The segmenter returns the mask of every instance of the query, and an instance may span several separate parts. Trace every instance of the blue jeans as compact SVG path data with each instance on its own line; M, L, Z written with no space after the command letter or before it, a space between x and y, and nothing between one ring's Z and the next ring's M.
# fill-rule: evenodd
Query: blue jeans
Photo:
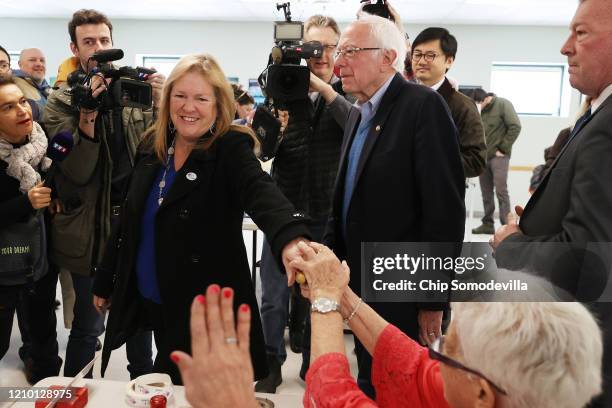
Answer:
M284 338L284 333L288 317L288 309L290 290L287 285L287 276L281 272L266 240L264 240L262 251L261 266L260 271L262 286L262 298L261 315L267 354L275 355L281 364L286 360L286 350ZM309 227L313 241L320 242L323 236L327 222L327 217L309 222ZM306 322L302 344L304 362L308 367L310 358L310 319L308 315Z
M153 372L152 347L152 331L148 331L144 332L140 332L126 341L126 353L129 365L127 367L130 374L130 379L132 380L142 375L148 374Z
M97 339L104 331L104 316L99 314L93 305L93 295L91 290L93 283L93 278L71 273L75 294L74 318L66 350L66 360L64 370L64 376L74 376L88 363L94 358ZM126 352L129 363L127 368L132 379L142 375L151 373L153 368L152 355L152 331L138 333L126 342ZM92 369L87 373L86 378L92 378Z
M284 338L284 332L288 317L288 305L290 292L287 283L287 278L285 274L281 272L273 255L266 238L263 243L260 272L262 287L262 295L261 316L267 354L275 356L282 365L287 357Z
M64 372L64 376L72 377L77 375L94 357L97 338L104 332L104 316L98 313L93 304L93 296L92 292L93 278L71 273L75 295L74 314L74 318L67 345ZM92 378L92 369L86 375L87 378Z

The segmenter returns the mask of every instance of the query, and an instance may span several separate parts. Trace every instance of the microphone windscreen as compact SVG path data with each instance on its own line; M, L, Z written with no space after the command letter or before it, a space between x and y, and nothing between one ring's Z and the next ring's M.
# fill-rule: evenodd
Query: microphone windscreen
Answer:
M72 134L70 131L65 130L60 132L53 137L49 143L47 150L47 156L54 162L58 163L64 160L68 155L71 151L74 144Z
M123 58L124 54L123 50L119 49L110 49L98 51L91 56L91 59L98 62L98 63L102 63L119 60Z

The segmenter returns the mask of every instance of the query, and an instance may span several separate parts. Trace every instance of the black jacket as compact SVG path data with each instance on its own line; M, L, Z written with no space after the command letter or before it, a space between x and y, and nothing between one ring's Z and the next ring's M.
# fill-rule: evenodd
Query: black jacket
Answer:
M0 228L11 225L15 222L24 221L35 212L27 195L21 192L19 188L20 182L16 179L6 174L7 164L4 160L0 160Z
M289 123L273 163L272 175L280 189L299 210L307 212L310 217L319 220L328 216L331 208L331 201L339 160L344 128L351 105L342 89L340 80L331 86L339 93L336 99L328 105L320 94L313 103L310 99L292 103L289 108Z
M612 305L609 294L600 298L609 282L612 265L612 162L612 97L608 97L594 114L575 131L575 135L570 137L526 205L519 224L522 234L512 234L500 243L495 253L497 265L502 268L528 271L544 277L582 301L596 301L590 307L599 320L604 336L603 385L604 394L593 407L612 407Z
M487 150L485 142L485 135L482 120L475 103L472 99L459 92L454 89L446 77L437 92L443 97L449 108L454 122L457 128L459 136L459 144L464 172L466 177L477 177L483 172L486 166L486 154Z
M272 180L262 169L252 151L252 141L245 133L231 131L216 140L208 150L194 150L176 176L175 180L156 215L156 265L163 312L161 317L166 335L167 353L176 350L190 351L189 318L190 306L196 294L202 294L209 285L214 283L234 288L236 307L247 302L252 309L251 340L251 353L256 379L262 378L267 374L266 357L262 329L242 234L243 212L247 212L267 236L273 251L279 259L283 247L291 240L300 236L308 236L304 218L277 189ZM154 180L162 165L153 153L143 152L137 160L121 215L121 233L109 245L95 279L93 293L107 299L112 293L112 305L108 320L103 352L102 373L106 368L111 351L119 347L138 330L146 327L138 305L139 297L135 269L143 209ZM196 179L191 181L185 177L190 172L195 173Z
M342 205L349 150L360 120L360 112L355 107L351 112L346 126L339 170L333 201L333 209L324 240L341 259L346 259L351 270L350 286L357 293L361 293L361 242L441 242L462 243L464 235L465 210L464 205L465 182L459 151L457 133L448 109L441 96L429 88L407 82L397 73L382 98L363 148L358 165L355 186L347 213L346 240L342 231ZM372 303L373 308L385 318L413 338L418 339L417 307L433 310L443 310L448 305L404 303Z

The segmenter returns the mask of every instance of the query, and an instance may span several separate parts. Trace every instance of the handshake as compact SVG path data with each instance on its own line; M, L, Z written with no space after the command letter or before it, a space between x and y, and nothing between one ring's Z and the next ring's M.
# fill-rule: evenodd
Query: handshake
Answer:
M287 274L288 285L291 286L296 282L300 285L301 295L310 300L321 296L339 300L348 286L350 271L345 261L340 261L331 249L321 244L300 239L296 239L285 246L282 253L282 258Z

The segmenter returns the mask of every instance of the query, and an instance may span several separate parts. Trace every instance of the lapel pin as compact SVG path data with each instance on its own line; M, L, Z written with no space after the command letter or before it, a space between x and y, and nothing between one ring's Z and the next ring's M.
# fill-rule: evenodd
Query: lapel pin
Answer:
M376 132L380 132L381 128L380 124L379 126L378 124L375 128Z
M186 178L190 181L193 181L197 179L197 175L193 172L189 172L186 174Z

